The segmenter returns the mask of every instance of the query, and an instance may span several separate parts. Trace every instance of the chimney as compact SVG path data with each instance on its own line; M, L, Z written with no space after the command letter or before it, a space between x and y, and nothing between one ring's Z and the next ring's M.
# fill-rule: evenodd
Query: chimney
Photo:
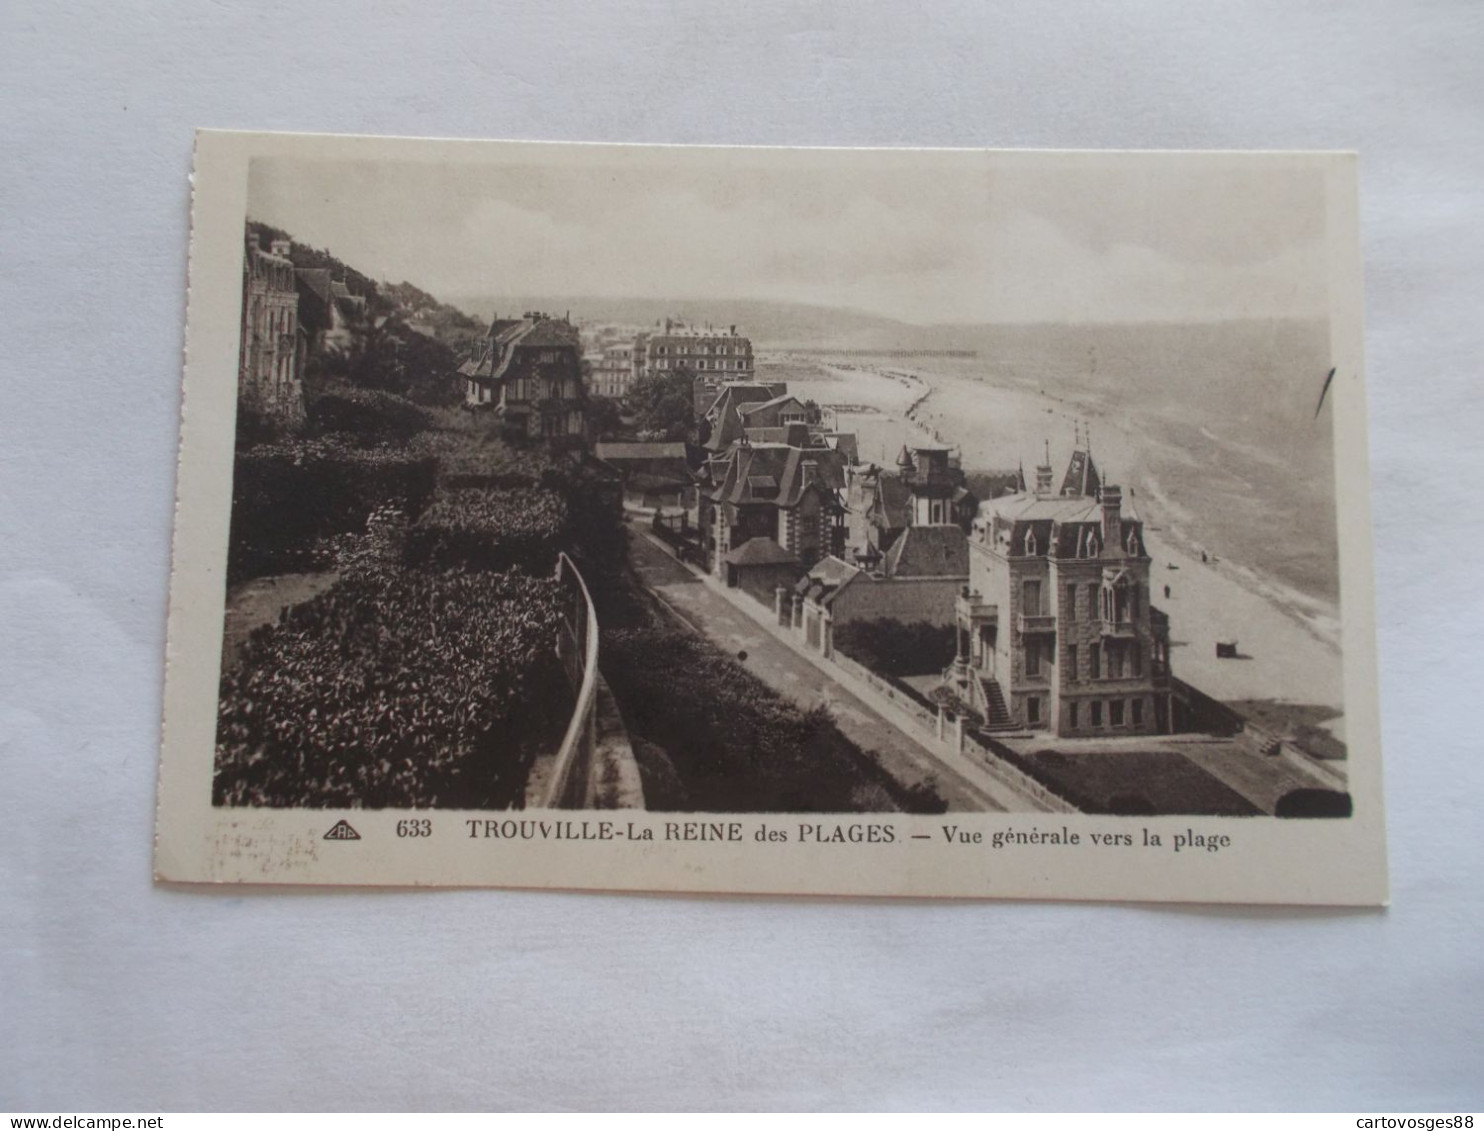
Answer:
M1050 496L1053 492L1053 469L1050 462L1049 453L1049 442L1046 442L1044 462L1036 467L1036 480L1035 495L1040 496Z
M1117 486L1104 485L1101 490L1100 499L1102 509L1103 537L1104 545L1110 549L1116 548L1122 551L1123 547L1121 524L1121 489Z
M260 250L260 238L258 233L254 231L248 233L248 244L251 250L256 251Z
M1036 467L1036 477L1035 494L1039 496L1046 496L1053 493L1053 469L1048 463Z

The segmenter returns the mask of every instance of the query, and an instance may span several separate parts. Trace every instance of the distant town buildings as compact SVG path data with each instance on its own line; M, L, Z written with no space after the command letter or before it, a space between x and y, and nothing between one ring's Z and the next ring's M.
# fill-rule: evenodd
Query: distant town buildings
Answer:
M239 397L256 408L289 423L302 419L304 412L301 376L302 354L298 315L298 294L288 240L273 240L268 251L261 249L258 233L248 232L243 268L243 290L241 340L239 356Z
M586 390L583 384L581 346L577 330L567 319L540 312L527 312L517 319L495 318L471 357L457 370L465 383L465 403L470 409L490 411L526 436L580 446L586 439Z
M1035 487L982 503L969 540L970 575L966 591L955 602L958 644L952 679L962 697L995 728L1023 727L1067 736L1163 733L1170 729L1168 621L1150 602L1149 559L1140 518L1119 487L1102 482L1089 450L1079 443L1057 492L1049 459L1037 469Z
M629 342L603 346L599 351L586 357L589 366L588 387L592 395L613 399L621 399L627 395L635 378L634 353L634 343Z
M664 319L652 330L642 332L636 336L633 347L634 373L651 375L686 370L698 375L695 409L697 416L703 415L722 384L728 381L752 381L755 374L752 343L746 336L739 334L734 324L721 331L708 326L692 327L672 319Z

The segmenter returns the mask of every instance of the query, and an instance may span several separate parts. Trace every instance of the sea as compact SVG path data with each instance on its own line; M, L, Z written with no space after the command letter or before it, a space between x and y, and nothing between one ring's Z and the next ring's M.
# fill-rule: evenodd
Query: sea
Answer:
M1311 321L1240 321L1192 324L958 327L942 347L975 350L975 357L842 354L839 358L763 350L759 370L766 371L770 355L822 404L831 396L821 366L921 382L925 398L903 396L915 424L963 447L966 470L1032 469L1049 447L1059 476L1079 429L1089 433L1094 457L1134 498L1144 520L1187 551L1217 559L1308 619L1332 620L1338 616L1339 578L1332 413L1321 401L1330 369L1328 325ZM878 458L868 441L862 456Z

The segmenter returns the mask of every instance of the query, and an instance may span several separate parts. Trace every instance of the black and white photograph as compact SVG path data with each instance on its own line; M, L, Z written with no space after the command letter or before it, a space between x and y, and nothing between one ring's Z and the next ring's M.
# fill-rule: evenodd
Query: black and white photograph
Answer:
M320 150L303 143L247 157L231 256L235 369L210 377L231 392L231 465L210 797L219 814L269 810L400 811L423 829L437 810L487 813L491 837L539 838L585 827L521 822L530 811L629 811L690 816L664 827L727 839L726 815L1024 815L1003 837L1025 846L1070 841L1062 816L1222 819L1180 834L1187 851L1220 850L1225 818L1346 821L1380 795L1356 797L1345 683L1339 482L1365 478L1363 449L1337 462L1337 404L1362 392L1356 359L1335 344L1332 200L1345 159L1318 155L1085 155L529 146L497 150L499 160L423 158L415 149ZM882 826L803 823L796 841L883 837Z
M0 412L0 738L7 799L0 865L0 1105L14 1124L191 1131L297 1109L326 1125L421 1111L468 1123L484 1112L967 1111L1149 1122L1264 1113L1344 1131L1468 1131L1484 1097L1480 743L1484 431L1484 6L1466 0L1177 4L635 0L624 3L18 3L0 16L5 411Z

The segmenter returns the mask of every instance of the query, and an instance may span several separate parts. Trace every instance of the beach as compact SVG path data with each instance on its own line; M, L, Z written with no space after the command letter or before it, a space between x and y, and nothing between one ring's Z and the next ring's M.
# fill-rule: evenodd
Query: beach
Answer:
M1327 598L1322 570L1307 561L1297 577L1322 574L1307 590L1265 566L1260 548L1275 539L1265 516L1279 507L1271 483L1265 493L1243 489L1267 454L1258 451L1246 459L1214 433L1181 443L1169 421L1133 420L1121 407L961 371L984 368L929 359L837 359L781 355L775 363L795 395L818 402L836 429L857 433L861 460L891 467L902 444L928 440L958 448L966 472L1013 470L1022 463L1030 479L1048 444L1058 484L1073 447L1074 425L1090 430L1093 457L1107 482L1118 484L1143 522L1151 558L1151 600L1169 615L1174 675L1221 701L1263 703L1265 719L1322 720L1323 727L1343 741L1342 680L1338 604ZM1224 460L1242 467L1249 479L1221 482L1207 470ZM1198 520L1212 506L1221 506L1222 546L1210 546L1212 523ZM1236 642L1238 658L1217 659L1216 642ZM1198 476L1204 491L1190 489Z

